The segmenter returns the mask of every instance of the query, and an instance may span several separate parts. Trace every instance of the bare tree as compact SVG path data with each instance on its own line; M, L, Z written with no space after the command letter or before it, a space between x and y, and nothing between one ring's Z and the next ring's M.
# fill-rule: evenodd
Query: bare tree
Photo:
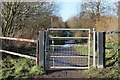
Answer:
M117 3L109 2L106 0L102 1L104 0L89 1L85 1L87 0L83 1L82 6L81 4L81 9L83 9L79 12L80 16L80 17L85 16L85 17L89 17L94 20L97 21L99 21L100 16L105 15L114 15L116 12L117 11L116 7L117 9L116 4Z
M30 37L34 37L38 35L35 34L38 34L38 31L43 30L44 30L49 27L51 27L51 17L54 17L56 11L57 13L58 11L58 6L53 2L49 3L51 2L40 2L38 3L39 2L33 4L33 2L31 5L33 9L31 10L34 10L32 14L31 12L31 16L29 16L25 23L26 28L25 26L24 29L25 29L30 32L29 33L30 35L34 35Z
M23 21L24 21L24 17L26 17L24 15L28 13L28 9L27 11L26 8L23 7L27 7L23 4L25 3L15 2L3 2L3 5L1 13L2 17L2 24L3 22L2 26L2 30L3 36L14 36L15 35L14 31L15 33L16 29L20 29L20 26Z
M38 31L42 29L46 29L50 24L50 17L53 16L54 13L58 11L55 11L58 9L55 3L51 2L32 2L34 3L30 2L3 2L3 5L1 13L2 17L2 21L3 25L2 26L2 30L3 36L10 36L14 37L16 35L17 31L23 35L26 35L27 33L28 32L24 30L28 30L29 31L28 33L33 35L37 34ZM25 34L22 33L24 32Z

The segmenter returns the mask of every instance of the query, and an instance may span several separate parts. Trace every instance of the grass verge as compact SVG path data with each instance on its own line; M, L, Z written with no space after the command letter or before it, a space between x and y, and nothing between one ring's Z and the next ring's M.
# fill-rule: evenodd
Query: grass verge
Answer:
M13 58L16 56L7 55L6 56L2 61L2 67L1 71L2 69L2 74L0 76L3 80L6 79L11 79L22 78L26 78L33 77L37 75L41 75L45 73L43 69L44 68L39 67L41 66L36 66L35 63L35 61L33 60L22 58L16 57L18 58Z
M120 77L119 73L118 68L106 68L100 69L96 68L92 68L88 70L85 70L84 72L86 75L87 76L90 78L115 78L120 79Z

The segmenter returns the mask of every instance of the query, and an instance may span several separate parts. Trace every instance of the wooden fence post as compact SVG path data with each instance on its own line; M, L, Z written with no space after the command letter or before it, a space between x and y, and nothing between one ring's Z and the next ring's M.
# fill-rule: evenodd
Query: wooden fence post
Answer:
M97 32L97 46L98 50L97 48L98 56L98 68L102 68L105 67L105 32Z

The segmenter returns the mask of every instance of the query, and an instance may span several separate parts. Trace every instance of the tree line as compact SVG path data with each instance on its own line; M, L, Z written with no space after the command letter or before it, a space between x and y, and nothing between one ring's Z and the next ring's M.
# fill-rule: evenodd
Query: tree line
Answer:
M66 22L63 22L62 18L58 16L60 8L58 7L61 5L54 2L1 2L0 13L1 13L0 18L1 18L2 34L4 36L16 37L31 38L37 38L39 30L46 30L46 28L53 27L65 27L76 28L74 27L81 28L95 28L99 31L110 30L111 28L115 30L118 26L118 19L116 16L118 8L118 3L116 2L110 2L106 0L103 1L101 0L97 2L84 0L84 1L78 4L79 7L77 11L78 11L78 14L73 17L69 18Z
M19 37L23 37L30 38L34 37L35 38L40 30L44 30L49 27L52 27L50 26L51 24L51 18L53 18L57 17L56 15L59 9L59 7L56 3L52 2L2 2L1 5L2 3L1 10L1 16L2 20L1 18L2 25L1 23L2 29L2 35L5 36L16 37L14 36ZM60 19L59 17L58 20Z

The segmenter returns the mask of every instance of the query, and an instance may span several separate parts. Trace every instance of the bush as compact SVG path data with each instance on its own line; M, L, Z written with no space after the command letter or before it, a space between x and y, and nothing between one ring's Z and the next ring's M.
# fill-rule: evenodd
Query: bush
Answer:
M37 74L38 75L42 75L44 72L43 68L39 67L40 66L35 66L35 61L33 60L21 58L17 59L15 57L15 59L9 56L8 56L2 60L2 75L0 75L2 79L6 79L21 78L27 78L33 76Z
M43 68L42 68L39 66L33 66L30 71L30 74L33 75L41 75L45 73Z
M86 70L83 72L90 78L120 78L120 76L118 72L118 69L116 68L117 69L113 68L104 68L100 69L94 68L90 68L92 69Z
M20 60L16 65L15 63L15 73L16 77L18 77L27 76L29 72L30 68L30 64L28 64L27 60L23 59L24 60Z

